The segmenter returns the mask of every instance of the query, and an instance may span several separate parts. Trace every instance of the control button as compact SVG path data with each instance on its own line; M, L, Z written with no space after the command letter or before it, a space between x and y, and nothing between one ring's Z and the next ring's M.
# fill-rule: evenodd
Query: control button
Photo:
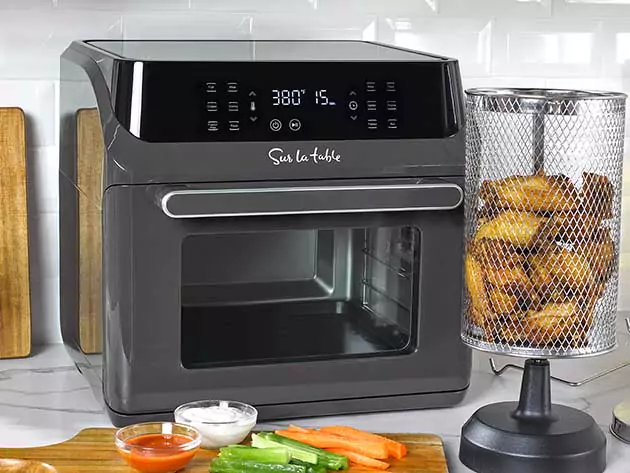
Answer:
M240 129L240 122L237 120L232 120L234 121L229 121L229 131L239 131Z
M250 91L248 95L250 97L256 97L256 93L254 91Z
M218 103L215 101L208 101L206 104L207 111L212 112L216 112L218 109Z
M236 82L228 82L227 85L227 91L230 93L234 93L238 92L238 83Z
M351 96L357 96L357 92L353 90L354 91L350 91L349 94Z
M368 129L373 130L377 129L378 125L377 119L368 119L367 124L368 122Z
M367 81L366 84L366 91L369 92L375 92L376 90L376 83L373 81Z
M250 111L254 112L255 110L256 112L256 103L253 101L251 101L250 104Z
M388 119L388 129L396 129L398 128L397 119L393 118L389 118L391 119Z
M219 122L214 120L212 120L207 122L207 130L211 132L215 132L218 131L219 127Z
M390 81L386 82L386 91L389 92L395 92L396 90L396 83L393 81Z
M377 106L377 102L374 100L368 100L367 103L367 110L370 111L376 111Z
M271 120L269 125L271 130L275 132L279 131L282 127L282 123L279 119L275 119L275 118Z
M238 112L239 110L239 103L235 101L232 101L228 102L228 111L231 112Z
M216 82L206 82L206 92L209 93L216 93L217 89L217 85Z
M358 109L358 102L355 100L353 100L349 102L348 106L350 110L354 111Z
M291 119L289 123L289 129L292 131L299 131L301 128L301 123L299 119L293 118L295 119Z
M351 115L350 118L351 120L356 121L358 117L357 115Z
M249 118L251 122L256 122L258 118L257 116L250 116Z
M397 102L394 100L389 100L385 103L387 103L387 110L390 111L396 111L397 109Z

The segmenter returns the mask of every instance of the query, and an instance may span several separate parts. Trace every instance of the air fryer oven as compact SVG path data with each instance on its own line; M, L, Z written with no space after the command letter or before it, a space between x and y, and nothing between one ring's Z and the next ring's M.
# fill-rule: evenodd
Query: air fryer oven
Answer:
M464 128L457 61L366 42L93 41L73 43L62 56L60 196L61 240L61 306L63 339L83 372L91 378L116 426L142 420L169 419L177 405L197 399L237 399L256 405L263 419L453 405L463 397L470 377L470 353L460 342L463 224Z

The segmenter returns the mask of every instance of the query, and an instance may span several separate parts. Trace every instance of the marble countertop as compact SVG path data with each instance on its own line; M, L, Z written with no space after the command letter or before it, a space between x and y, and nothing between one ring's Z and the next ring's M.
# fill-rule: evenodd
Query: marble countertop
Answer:
M45 445L66 440L86 427L112 427L85 380L75 367L62 345L55 345L36 349L32 358L0 361L0 447L20 447ZM522 374L516 370L509 370L500 376L494 375L490 369L487 355L476 353L471 387L463 403L453 408L417 411L294 420L292 422L307 426L341 423L369 430L385 432L400 432L435 433L443 438L451 473L470 472L458 460L459 435L462 425L477 408L492 402L517 399ZM578 408L591 414L608 435L608 473L627 473L630 462L630 445L620 442L608 433L613 407L619 402L630 397L630 366L578 388L554 382L552 386L552 401ZM552 375L576 380L593 375L601 370L610 368L630 359L630 336L620 322L619 348L611 354L586 359L551 361ZM259 429L272 428L279 424L260 424ZM498 366L515 359L497 359Z

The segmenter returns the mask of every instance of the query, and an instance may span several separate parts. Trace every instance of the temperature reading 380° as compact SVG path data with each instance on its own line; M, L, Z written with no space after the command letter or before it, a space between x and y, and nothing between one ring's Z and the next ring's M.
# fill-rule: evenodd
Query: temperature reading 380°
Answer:
M306 89L273 89L272 94L273 106L300 106L302 102L302 96L306 93Z

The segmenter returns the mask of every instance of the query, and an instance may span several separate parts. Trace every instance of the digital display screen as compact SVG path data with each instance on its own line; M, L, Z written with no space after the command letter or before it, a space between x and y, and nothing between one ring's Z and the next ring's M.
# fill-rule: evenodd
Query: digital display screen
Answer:
M457 131L453 116L452 92L448 88L446 63L434 61L384 64L374 62L236 63L145 63L141 127L142 137L150 141L258 141L421 138L440 138L451 135Z

